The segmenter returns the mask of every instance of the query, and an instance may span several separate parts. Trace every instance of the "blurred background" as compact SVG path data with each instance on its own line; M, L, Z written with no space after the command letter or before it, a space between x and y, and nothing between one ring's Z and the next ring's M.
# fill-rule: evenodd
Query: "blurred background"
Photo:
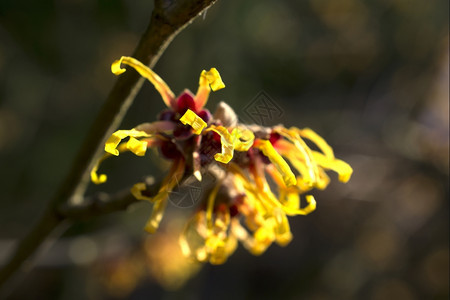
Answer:
M220 1L175 38L154 69L176 93L188 88L196 90L200 71L212 67L219 69L227 88L212 94L208 106L212 111L220 100L227 101L245 121L313 128L332 145L337 156L351 164L355 173L348 184L339 183L336 176L326 191L314 192L319 207L311 215L290 218L293 240L285 249L273 244L261 257L253 257L241 245L224 266L192 265L181 258L177 242L177 233L192 213L192 207L169 206L158 234L149 237L142 229L151 210L147 203L139 203L128 210L69 226L61 238L37 260L35 269L22 279L10 296L14 299L212 299L449 299L449 119L448 0L320 0L286 1L253 0L249 1ZM115 79L110 72L110 63L122 55L130 55L147 25L154 3L149 0L48 0L36 1L0 0L0 266L18 238L30 229L61 181ZM124 155L101 166L110 178L105 185L89 188L88 195L100 191L113 192L133 184L145 175L158 173L164 165L155 153L145 159ZM146 82L120 128L129 128L152 119L165 106L151 84ZM252 121L252 109L262 96L279 110L268 117Z

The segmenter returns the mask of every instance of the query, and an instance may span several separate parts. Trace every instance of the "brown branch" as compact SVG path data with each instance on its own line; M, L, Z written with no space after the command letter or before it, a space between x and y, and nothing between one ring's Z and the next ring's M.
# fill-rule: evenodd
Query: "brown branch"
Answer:
M84 199L83 203L77 204L65 203L59 206L58 211L59 215L63 218L68 219L73 221L89 219L93 217L102 215L118 211L122 211L127 209L131 205L139 201L130 193L130 187L114 194L99 193ZM147 182L146 196L152 197L157 194L161 184L161 181L148 183L148 179Z
M89 179L89 173L94 165L95 161L102 153L104 143L109 135L118 127L144 81L136 72L130 70L118 78L110 93L92 125L71 167L65 180L53 198L49 203L44 213L37 223L31 230L19 243L15 251L0 271L0 286L8 280L46 239L51 232L68 217L72 218L84 216L90 217L106 212L124 208L132 200L125 194L122 202L113 197L117 201L105 202L92 201L87 203L83 203L83 198ZM148 26L132 56L149 66L153 67L167 46L178 33L191 22L203 11L216 2L216 0L155 0L155 7ZM73 205L80 205L77 212L76 206L72 206L69 210L60 209L61 204L69 202Z

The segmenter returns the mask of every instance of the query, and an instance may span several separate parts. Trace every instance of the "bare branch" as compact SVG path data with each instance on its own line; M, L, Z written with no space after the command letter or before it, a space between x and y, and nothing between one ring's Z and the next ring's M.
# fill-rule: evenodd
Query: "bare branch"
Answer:
M86 197L82 203L78 204L64 203L59 207L58 212L62 218L74 221L79 220L89 219L93 217L102 215L118 211L126 210L129 206L138 201L130 192L130 188L127 188L117 193L112 195L104 193L100 193L89 197ZM146 195L150 197L155 196L158 192L161 182L161 181L156 182L153 180L151 184L147 183Z
M61 223L68 218L75 219L85 215L92 217L98 214L125 208L132 202L130 195L124 194L120 197L104 201L91 199L87 203L83 203L83 198L89 179L89 173L94 165L96 158L102 154L104 144L108 136L118 127L144 81L136 72L130 70L118 78L103 106L97 116L74 161L65 180L58 190L54 197L49 203L43 215L32 229L20 242L15 251L0 272L0 286L6 282L36 250L54 230ZM216 2L216 0L155 0L155 6L149 25L132 56L149 66L153 67L165 49L175 36L179 32L190 23L204 10ZM59 208L62 204L67 203L82 205L77 208L73 205L69 209Z

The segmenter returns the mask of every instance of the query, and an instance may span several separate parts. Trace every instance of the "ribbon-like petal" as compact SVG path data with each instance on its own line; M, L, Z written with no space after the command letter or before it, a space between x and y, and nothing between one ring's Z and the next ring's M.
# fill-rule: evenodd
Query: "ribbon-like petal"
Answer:
M219 73L216 68L212 68L208 71L204 70L201 73L199 81L199 87L196 94L195 98L196 104L197 109L199 110L205 105L209 98L210 90L216 91L225 87L225 85L222 80Z
M191 110L189 108L184 115L180 118L180 121L185 125L190 125L193 129L195 134L199 135L202 131L207 125L207 123L200 117Z
M257 140L254 145L254 146L262 151L264 155L268 157L271 162L282 175L286 186L291 186L296 184L296 178L289 166L279 153L276 151L270 141L266 140Z
M175 95L164 81L154 72L148 67L132 57L123 56L118 60L114 61L111 66L111 70L115 75L119 75L125 72L127 69L121 68L121 64L125 64L130 66L134 68L140 75L149 80L160 94L163 100L168 107L175 109Z
M121 140L127 137L133 138L146 137L152 136L144 131L140 131L133 129L129 130L119 130L113 133L110 137L105 144L105 151L113 155L118 156L120 152L116 149L119 144ZM127 144L128 149L138 156L144 156L146 151L147 146L147 142L134 139L130 139L130 140Z
M213 131L220 135L221 138L222 152L214 155L215 160L226 164L230 162L234 154L234 150L241 151L246 151L253 145L254 139L254 135L250 130L238 128L239 127L234 128L231 133L230 133L226 127L212 125L206 129L205 132L209 131Z
M339 174L338 178L340 181L345 183L349 181L353 172L353 170L350 166L350 165L343 161L338 159L329 159L324 155L318 152L314 151L312 153L314 158L318 164L322 167L326 169L330 169L334 171Z

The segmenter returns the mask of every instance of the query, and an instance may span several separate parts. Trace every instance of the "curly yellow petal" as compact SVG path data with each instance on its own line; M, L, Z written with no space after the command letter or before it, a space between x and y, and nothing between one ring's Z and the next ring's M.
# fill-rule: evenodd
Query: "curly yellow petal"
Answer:
M319 190L324 190L328 185L330 181L330 179L328 175L325 172L323 168L319 168L319 175L318 180L316 184L316 188L321 189Z
M301 137L307 138L316 144L326 157L331 159L334 158L334 154L333 150L329 144L320 136L315 132L309 128L305 128L303 129L297 129L297 131Z
M150 233L154 233L158 228L163 216L167 203L169 194L173 189L176 185L183 174L185 165L183 160L178 160L180 161L175 161L166 177L163 181L159 190L155 197L151 198L146 197L141 194L141 200L149 200L154 203L152 213L144 229ZM141 186L137 186L136 189L142 188Z
M127 148L136 155L139 156L144 156L146 152L147 148L147 142L141 141L133 137L130 137L129 141L127 143Z
M118 156L119 154L119 150L117 150L117 147L121 141L123 139L127 137L137 138L140 137L148 137L152 136L143 131L140 131L133 129L129 130L119 130L113 133L110 137L105 144L105 151L113 155ZM136 140L132 140L130 144L127 144L128 149L137 155L141 156L145 154L145 150L143 154L142 153L144 147L143 143ZM146 143L145 148L146 150Z
M231 133L228 130L228 129L222 126L216 126L212 125L204 131L213 131L220 135L221 139L222 152L214 155L215 160L226 164L230 162L234 154L234 150L241 151L246 151L253 145L254 139L254 135L250 130L238 128L234 128Z
M219 265L225 263L229 256L234 252L237 247L237 239L233 236L228 236L224 238L216 237L216 242L213 248L209 244L208 246L210 254L209 262L214 265ZM207 243L211 244L208 240Z
M201 108L205 105L208 100L209 95L211 90L216 91L225 87L225 85L222 80L219 73L216 68L212 68L208 71L204 70L201 73L199 81L199 87L197 91L195 99L197 108Z
M206 213L206 217L207 227L209 230L212 230L213 224L213 218L212 218L214 207L215 199L221 184L221 182L215 185L215 186L208 197Z
M215 160L226 164L233 158L234 151L233 138L232 136L226 128L222 126L212 126L205 130L208 131L213 131L220 135L221 139L222 152L214 155Z
M106 174L102 174L98 175L97 172L100 164L106 157L106 155L102 157L104 158L99 159L95 165L92 169L90 173L91 181L96 184L101 184L107 181L107 176Z
M299 215L306 215L312 212L316 209L316 203L315 198L311 195L306 195L305 197L307 204L308 205L303 208L295 208L288 206L284 206L284 205L281 207L286 214L290 216ZM292 194L290 197L294 197Z
M167 198L166 198L156 202L155 203L153 207L152 213L149 219L144 228L147 232L152 234L155 233L158 228L163 216L165 209L167 205Z
M274 219L272 218L268 218L263 225L254 232L254 243L250 249L248 250L254 255L260 255L266 251L267 249L272 243L276 238L276 236L274 230Z
M111 64L111 72L115 75L120 75L126 71L126 69L121 67L122 59L116 60Z
M315 196L310 195L306 195L305 197L308 204L306 207L300 209L298 210L303 213L300 214L306 215L312 212L316 209L316 201L314 197Z
M180 118L180 121L185 125L190 125L193 129L195 134L199 135L207 125L207 123L190 109L188 109L184 115Z
M146 184L142 182L141 183L137 183L134 185L133 186L130 191L134 197L138 200L144 200L151 201L153 200L152 197L149 197L142 194L142 192L146 190L147 188Z
M100 165L105 159L111 157L111 153L106 153L102 158L98 159L96 163L92 169L90 173L91 181L96 184L101 184L107 181L107 175L103 174L98 175L97 173ZM127 143L120 143L115 150L119 153L126 152L124 151L129 151L131 150L127 147Z
M318 170L316 163L313 161L311 151L307 144L303 140L296 131L296 128L287 129L280 127L276 129L276 132L283 136L293 144L297 150L296 152L292 152L289 154L292 159L290 159L291 163L297 165L299 172L301 169L302 171L303 178L306 183L313 185L317 182ZM304 164L307 171L302 170L302 164Z
M233 140L233 144L235 148L235 150L240 151L248 151L253 144L254 142L254 135L252 131L246 129L234 128L232 132Z
M277 208L273 211L275 222L274 231L276 238L276 242L281 246L286 246L292 239L292 232L291 234L289 223L285 213L281 210L281 209Z
M296 184L296 178L289 166L279 153L274 149L274 148L270 141L266 140L258 140L258 143L255 143L255 147L261 150L265 156L267 156L272 163L276 168L282 175L286 186L291 186Z
M121 64L125 64L130 66L134 68L139 74L151 82L160 94L163 100L168 107L175 108L175 97L173 93L166 83L155 73L148 67L132 57L123 56L118 60L114 61L111 67L111 71L116 75L120 75L126 71L127 69L121 68Z
M298 193L299 192L290 192L285 189L280 189L279 192L279 200L281 204L285 207L289 209L295 210L299 209L300 205L300 197Z
M319 152L313 151L312 153L314 158L317 163L317 164L326 169L329 169L335 171L339 175L338 177L339 181L344 182L344 183L348 182L351 177L353 170L350 165L343 161L338 159L329 159Z
M201 75L203 78L203 75L206 79L212 90L215 91L225 88L225 84L224 84L218 71L216 68L212 68L208 71L203 70Z

